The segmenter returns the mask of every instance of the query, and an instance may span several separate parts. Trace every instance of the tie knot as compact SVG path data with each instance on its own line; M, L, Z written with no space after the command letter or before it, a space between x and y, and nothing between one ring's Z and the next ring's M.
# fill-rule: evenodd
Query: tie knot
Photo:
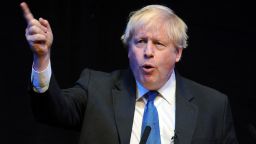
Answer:
M156 91L150 91L146 93L146 97L148 101L149 102L153 102L156 97L158 94L158 92Z

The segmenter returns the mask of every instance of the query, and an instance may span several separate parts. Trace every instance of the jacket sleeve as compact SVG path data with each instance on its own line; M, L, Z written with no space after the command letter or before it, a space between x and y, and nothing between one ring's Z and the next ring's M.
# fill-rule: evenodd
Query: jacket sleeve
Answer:
M229 102L227 96L226 98L225 107L223 119L224 123L223 130L223 141L222 139L223 144L238 144L238 142L236 136L235 130L233 122L232 112L231 111Z
M37 121L51 125L59 127L63 127L78 130L80 130L83 119L83 116L86 108L87 98L87 89L89 81L90 74L90 70L84 70L79 79L72 88L64 89L60 89L60 88L53 74L51 78L49 87L47 91L43 93L38 93L34 92L31 85L29 89L29 94L31 98L32 111L34 116Z

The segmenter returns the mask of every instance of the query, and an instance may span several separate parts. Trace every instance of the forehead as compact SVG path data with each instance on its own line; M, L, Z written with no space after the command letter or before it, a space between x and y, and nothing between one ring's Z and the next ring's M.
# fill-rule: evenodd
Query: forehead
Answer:
M135 28L134 31L133 37L136 38L149 38L161 40L168 41L170 40L168 34L167 30L164 24L159 24L162 22L158 22L160 23L157 23L149 25L143 25Z

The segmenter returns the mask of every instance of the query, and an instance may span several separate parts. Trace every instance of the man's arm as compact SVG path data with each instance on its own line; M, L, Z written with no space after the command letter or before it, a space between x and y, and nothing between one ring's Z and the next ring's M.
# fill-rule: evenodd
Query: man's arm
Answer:
M31 97L32 109L34 116L38 121L52 125L57 126L65 127L75 129L80 129L86 102L87 95L85 89L78 84L71 88L63 90L59 87L51 71L50 58L50 51L53 40L53 36L52 31L50 25L46 19L40 18L38 20L34 18L27 4L24 2L20 4L20 5L27 23L26 33L25 35L31 49L33 53L33 62L32 73L31 77L32 85L30 88L29 93Z
M37 71L43 71L48 65L50 61L50 50L53 40L53 36L52 31L50 25L46 19L40 18L38 20L34 18L28 6L25 2L24 2L20 4L20 5L27 23L26 33L25 35L28 42L33 53L33 59L34 63L33 68Z
M50 50L53 40L53 36L52 31L50 25L46 19L40 18L38 20L34 18L28 6L24 1L20 5L24 15L24 17L27 23L27 27L25 31L25 35L31 49L33 53L33 63L32 70L31 79L33 86L34 91L41 93L45 92L48 89L50 81L51 74L50 57Z

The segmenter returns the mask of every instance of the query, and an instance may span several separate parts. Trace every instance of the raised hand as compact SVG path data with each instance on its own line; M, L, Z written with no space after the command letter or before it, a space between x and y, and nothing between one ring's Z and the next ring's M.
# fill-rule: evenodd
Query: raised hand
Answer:
M53 40L53 36L52 31L50 25L46 19L40 18L38 20L34 18L28 6L25 2L22 2L20 5L24 15L24 19L25 18L27 22L27 26L25 34L27 40L30 46L34 56L34 66L33 66L35 69L40 71L46 68L50 60L50 50Z

